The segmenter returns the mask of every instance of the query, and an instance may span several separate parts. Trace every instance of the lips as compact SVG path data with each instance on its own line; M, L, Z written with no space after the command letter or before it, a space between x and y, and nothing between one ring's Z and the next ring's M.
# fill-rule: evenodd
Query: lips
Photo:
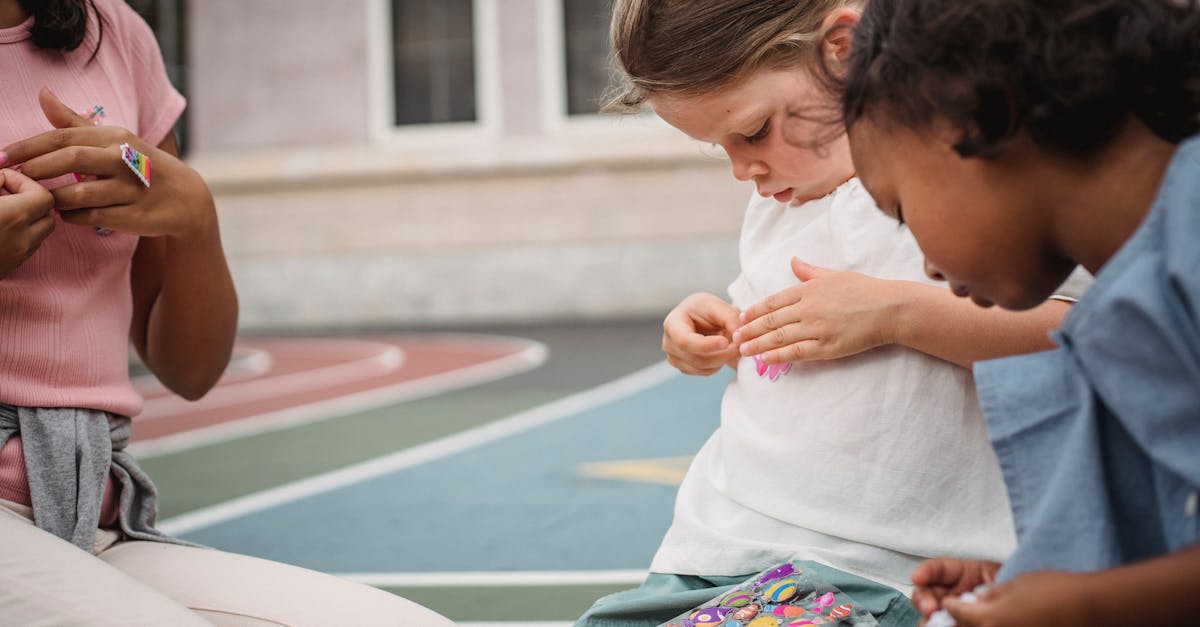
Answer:
M785 203L791 200L794 194L793 188L786 188L786 189L774 192L762 191L760 189L759 194L763 197L773 197L778 202Z

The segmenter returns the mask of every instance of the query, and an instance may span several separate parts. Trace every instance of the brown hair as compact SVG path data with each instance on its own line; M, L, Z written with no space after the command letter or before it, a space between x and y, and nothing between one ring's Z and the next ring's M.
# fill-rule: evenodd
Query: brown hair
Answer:
M96 13L98 30L96 46L89 58L89 63L95 57L103 37L103 20L94 0L19 0L19 4L35 19L31 33L33 42L37 47L61 51L72 51L82 44L87 33L89 7Z
M615 0L610 35L615 57L624 74L624 80L607 102L605 109L628 109L638 107L655 94L697 95L735 84L758 70L797 67L812 61L825 34L820 31L823 21L830 12L845 6L858 6L858 0Z

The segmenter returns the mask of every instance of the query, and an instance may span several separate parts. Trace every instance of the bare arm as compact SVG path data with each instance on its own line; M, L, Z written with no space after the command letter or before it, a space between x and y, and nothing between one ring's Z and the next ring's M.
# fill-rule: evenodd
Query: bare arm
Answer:
M840 358L892 343L902 345L968 368L976 361L1053 348L1047 332L1058 327L1070 304L1052 300L1026 313L981 308L952 294L948 289L916 282L880 279L853 272L815 267L793 260L793 270L801 282L750 306L742 315L742 325L732 337L744 356L759 355L766 364Z
M214 204L206 185L198 174L180 163L181 168L170 171L182 179L195 225L189 232L176 236L142 237L134 256L131 280L135 308L130 337L139 354L153 373L171 390L188 399L200 398L213 386L226 368L231 354L237 319L237 298L221 245ZM173 135L169 135L158 148L176 157L178 149Z
M1050 300L1031 310L1015 312L994 308L982 308L967 299L957 297L947 289L923 284L897 281L899 288L907 292L907 297L896 310L895 321L889 333L893 343L900 344L967 368L977 361L1050 349L1054 347L1048 336L1049 331L1057 329L1070 307L1069 302Z

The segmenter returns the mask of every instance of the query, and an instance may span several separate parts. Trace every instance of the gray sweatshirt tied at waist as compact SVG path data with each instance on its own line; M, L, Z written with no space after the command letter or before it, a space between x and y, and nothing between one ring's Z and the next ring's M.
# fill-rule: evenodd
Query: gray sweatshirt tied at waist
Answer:
M35 524L39 528L63 539L91 553L100 515L104 489L110 469L120 486L119 523L122 532L132 539L188 544L165 535L153 528L157 514L156 489L148 476L125 450L131 434L130 418L95 410L67 408L25 408L0 403L0 448L12 435L20 433Z

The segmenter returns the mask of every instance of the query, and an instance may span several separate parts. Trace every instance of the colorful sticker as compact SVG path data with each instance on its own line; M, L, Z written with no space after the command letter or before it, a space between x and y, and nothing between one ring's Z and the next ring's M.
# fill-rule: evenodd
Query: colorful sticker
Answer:
M123 160L126 164L146 187L150 187L150 158L134 149L128 143L120 145L120 148Z
M756 372L760 377L767 376L771 382L775 382L778 378L790 370L792 364L789 362L768 365L762 360L760 356L753 356L756 367Z
M867 627L878 627L878 623L868 611L856 605L850 597L833 585L789 563L785 563L764 571L703 605L677 617L666 625L685 627L806 627L814 626Z
M98 104L93 106L92 110L89 112L81 112L78 114L93 125L97 126L101 125L101 119L107 116L106 115L103 105Z

